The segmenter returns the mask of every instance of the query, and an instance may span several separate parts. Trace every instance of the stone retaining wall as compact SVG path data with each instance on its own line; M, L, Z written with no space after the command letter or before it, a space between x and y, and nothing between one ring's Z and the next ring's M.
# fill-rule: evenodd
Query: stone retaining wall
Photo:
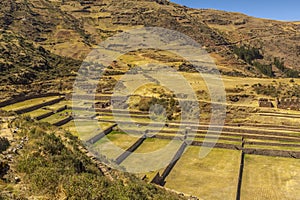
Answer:
M18 103L24 101L37 98L49 97L54 96L61 96L65 94L57 93L47 93L45 94L39 94L23 95L19 95L15 96L8 100L1 102L0 103L0 108L3 107L8 106L12 104Z
M118 126L116 125L118 124L113 124L113 125L101 132L85 142L89 143L87 144L94 144L105 136L112 132L114 127Z
M72 118L74 117L70 116L66 118L53 124L55 126L61 126L66 124L72 120L74 119Z
M170 173L178 161L180 159L186 148L188 146L186 142L183 142L182 144L172 159L168 166L167 166L161 176L158 172L151 182L161 186L164 186L166 182L165 180L166 178Z
M65 99L65 97L61 97L50 101L45 102L35 105L25 108L20 109L15 111L14 112L18 114L22 114L36 110L43 107L55 104Z
M39 116L35 117L36 120L41 120L50 116L54 114L56 114L52 111L47 113L46 113Z
M116 159L116 163L119 165L120 164L133 152L144 142L147 137L145 136L147 135L144 135L140 138L130 147Z

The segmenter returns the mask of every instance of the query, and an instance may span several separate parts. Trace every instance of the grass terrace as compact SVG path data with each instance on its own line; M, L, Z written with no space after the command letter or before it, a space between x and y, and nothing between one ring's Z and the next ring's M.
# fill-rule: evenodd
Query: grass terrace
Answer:
M51 105L52 106L47 106L47 108L48 108L55 111L56 110L66 105L68 106L72 106L72 102L71 101L67 101L63 100L64 101L60 101L59 103Z
M105 137L100 140L91 147L100 154L101 154L105 156L109 159L115 159L136 142L140 136L136 135L136 136L129 135L123 132L115 131L113 131Z
M188 194L192 194L205 199L223 200L224 199L235 199L238 180L240 161L240 152L238 151L219 149L213 149L205 158L201 159L199 156L199 151L201 147L196 147L190 146L175 166L166 180L166 187Z
M45 114L50 112L52 111L44 108L40 108L42 109L38 109L24 114L22 114L28 116L28 115L32 118Z
M245 200L260 199L280 200L283 199L299 199L300 195L300 169L300 160L285 158L271 157L251 155L245 155L245 164L243 180L242 186L241 199Z
M76 136L78 136L81 140L85 141L93 137L97 133L101 132L101 130L104 130L114 124L112 123L104 123L102 122L97 125L91 121L80 120L76 121L76 126L75 123L73 120L68 123L62 126L65 129L69 131ZM78 131L79 129L80 133Z
M41 120L41 122L47 122L52 124L62 120L66 118L71 115L72 111L73 110L64 110L64 111L56 113L55 114Z
M53 100L57 98L58 98L58 96L52 97L54 96L50 97L36 98L32 99L17 103L6 106L0 109L7 111L14 111L20 109L26 108L31 106L36 105L49 101Z
M137 174L142 177L146 175L148 180L151 181L158 171L161 175L164 170L164 168L168 165L175 154L181 145L182 141L175 140L175 141L163 139L147 138L143 143L143 144L136 149L133 154L132 154L121 164L126 168L132 168L138 166L137 170L145 172Z

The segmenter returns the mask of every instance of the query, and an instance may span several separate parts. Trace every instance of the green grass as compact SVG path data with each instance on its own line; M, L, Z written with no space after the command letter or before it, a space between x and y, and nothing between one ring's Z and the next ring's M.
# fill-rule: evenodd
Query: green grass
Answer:
M183 141L173 140L168 140L152 138L149 138L144 141L142 145L122 163L122 166L129 170L140 174L147 175L150 182L159 170L161 174L164 169L170 162L181 145Z
M57 113L55 113L55 114L41 120L41 122L47 122L52 124L59 121L64 119L68 117L72 112L72 110L64 110L64 111Z
M154 152L161 149L162 148L166 147L167 145L171 143L171 141L170 140L160 139L151 138L147 138L144 142L135 152L136 153L147 153Z
M294 159L274 157L270 157L251 155L246 155L245 160L245 164L243 180L242 186L241 199L246 200L258 199L269 200L294 199L299 199L300 195L300 160Z
M33 118L41 115L44 114L51 112L51 110L47 110L42 108L40 109L34 110L34 111L23 114L24 115L28 115Z
M240 152L236 151L219 149L213 149L208 156L202 159L199 158L199 153L200 147L189 147L182 157L175 166L170 174L166 180L166 187L182 192L189 194L195 195L203 199L223 200L224 199L235 199L239 170Z
M14 111L20 109L29 107L35 105L52 100L58 98L57 96L55 97L48 97L38 98L32 99L17 103L1 108L2 109L6 111Z
M98 152L98 153L103 155L110 159L115 159L120 155L128 148L132 145L138 140L138 136L133 136L119 132L111 132L113 133L109 134L104 138L103 138L93 145L93 149Z
M47 106L47 108L48 108L55 111L56 110L66 105L69 106L73 105L72 104L72 102L71 101L67 101L63 100L64 101L60 101L59 103L51 105L52 106Z
M80 139L84 141L89 139L93 137L96 134L94 133L98 133L114 124L110 123L100 123L96 124L92 121L83 121L85 120L80 121L76 121L76 126L75 123L73 120L68 123L62 126L65 129L69 131L74 135L79 137Z

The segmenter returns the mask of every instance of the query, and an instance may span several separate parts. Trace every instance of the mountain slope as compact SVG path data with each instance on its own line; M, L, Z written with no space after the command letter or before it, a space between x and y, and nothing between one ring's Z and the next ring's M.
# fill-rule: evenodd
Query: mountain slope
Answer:
M253 18L242 14L211 10L202 10L192 9L172 3L166 0L124 0L120 1L114 0L10 0L2 0L0 11L0 23L3 30L11 32L30 41L37 47L41 46L53 54L82 61L92 49L96 45L107 38L125 30L146 26L164 27L181 32L191 37L204 46L215 60L221 72L227 75L260 76L269 75L264 68L272 68L275 76L282 77L289 76L289 69L299 70L300 55L299 23L283 22ZM235 49L250 45L262 54L260 59L255 58L249 62L237 55ZM273 62L275 58L284 59L284 70L278 69Z
M115 178L111 180L104 176L97 166L81 149L84 149L80 141L69 133L52 127L47 124L37 124L28 119L17 119L11 126L20 128L15 136L10 148L12 150L7 150L5 156L0 151L0 199L98 199L128 199L132 200L149 199L186 199L176 194L146 183L132 175L114 170L110 170L110 174ZM14 151L15 148L19 149Z
M284 58L287 67L296 69L300 69L299 63L300 59L299 57L300 53L300 24L292 22L284 22L250 17L239 13L234 13L212 10L206 10L194 11L188 11L193 16L197 17L213 29L219 32L232 44L249 44L249 45L261 48L265 56L268 61L275 57Z

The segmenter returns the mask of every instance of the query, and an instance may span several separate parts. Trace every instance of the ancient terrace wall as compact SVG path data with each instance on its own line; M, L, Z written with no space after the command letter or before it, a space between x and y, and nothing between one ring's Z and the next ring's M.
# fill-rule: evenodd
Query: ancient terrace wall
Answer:
M298 99L284 98L280 98L282 99L277 99L277 107L281 109L287 109L300 111L300 99L296 98Z
M68 116L68 117L64 119L53 124L55 126L62 126L66 124L75 118L71 117L73 116Z
M21 109L15 111L15 113L20 114L22 114L36 110L43 107L55 104L65 99L65 97L59 97L59 98L39 104L25 108Z
M47 113L40 115L34 118L37 120L41 120L45 118L49 117L54 114L57 113L61 112L67 109L69 107L66 105L60 108L55 111L51 111Z
M270 99L261 98L260 100L259 98L259 107L264 107L273 108L274 106L272 102L273 101L268 100Z
M279 99L277 98L275 103L276 103L277 108L282 109L295 110L300 111L300 99L284 98ZM258 103L259 103L259 107L264 107L271 108L275 107L271 99L261 98Z
M14 96L7 100L2 102L0 102L0 108L3 107L13 104L28 100L36 98L50 97L53 96L62 96L65 94L57 93L46 93L44 94L36 94L20 95Z

